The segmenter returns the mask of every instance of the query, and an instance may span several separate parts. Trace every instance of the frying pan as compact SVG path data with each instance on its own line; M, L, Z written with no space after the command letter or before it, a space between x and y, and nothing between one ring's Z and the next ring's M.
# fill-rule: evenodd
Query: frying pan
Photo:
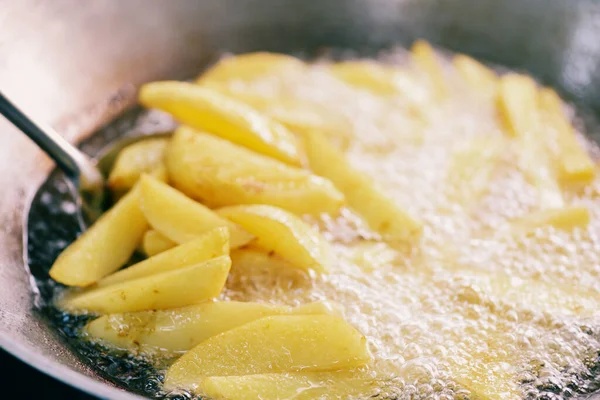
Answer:
M215 0L134 0L122 1L100 0L76 1L0 0L0 88L30 114L50 122L71 141L81 141L131 104L134 92L121 89L126 85L167 78L190 78L223 51L240 52L262 50L315 54L328 47L354 49L367 55L394 44L409 44L414 38L423 37L438 45L510 67L528 71L543 82L555 86L567 97L584 105L593 113L600 114L600 3L593 0ZM52 164L37 148L5 121L0 119L0 346L27 363L78 388L104 398L135 398L101 376L72 351L64 337L51 328L46 315L37 309L34 283L24 262L24 225L32 196L51 171ZM93 151L120 133L114 124L87 142L86 150Z

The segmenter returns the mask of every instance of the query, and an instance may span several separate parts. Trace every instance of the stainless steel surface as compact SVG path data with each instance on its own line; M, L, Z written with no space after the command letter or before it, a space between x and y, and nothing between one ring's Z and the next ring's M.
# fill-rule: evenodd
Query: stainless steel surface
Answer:
M73 180L78 188L81 184L81 189L86 190L96 190L98 186L103 186L103 178L92 159L68 142L52 128L44 124L35 122L0 92L0 113L31 139L54 160L58 167L62 169L69 178Z
M48 121L69 141L79 140L126 103L128 99L109 100L126 83L136 84L154 79L191 77L222 50L238 52L262 49L313 54L325 46L353 48L366 53L396 43L405 44L418 37L423 37L448 48L469 53L497 63L529 71L545 82L556 86L568 96L600 113L600 3L593 0L346 0L295 1L291 0L130 0L126 1L90 0L83 2L72 0L0 0L0 89L35 117ZM52 166L48 158L9 124L0 120L0 270L0 345L27 362L56 377L104 398L132 398L114 387L77 358L35 310L29 276L23 261L22 226L29 199Z
M94 220L100 213L104 195L104 180L102 175L92 159L67 141L51 127L39 122L35 122L0 92L0 113L16 127L33 141L51 158L70 180L78 192L83 192L77 203L81 208L85 209L88 220ZM80 221L84 222L84 215L80 212Z

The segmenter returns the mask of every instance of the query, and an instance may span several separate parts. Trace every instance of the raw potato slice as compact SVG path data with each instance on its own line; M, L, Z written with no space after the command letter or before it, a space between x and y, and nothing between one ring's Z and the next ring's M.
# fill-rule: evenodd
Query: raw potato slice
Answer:
M252 81L254 79L288 71L289 72L300 71L305 68L304 62L294 57L283 54L264 52L256 52L223 58L212 67L205 72L197 79L197 83L203 84L210 83L228 83L238 81Z
M86 231L74 242L61 253L54 263L49 273L54 280L63 284L71 286L88 286L123 266L129 259L141 241L148 225L139 207L139 195L138 190L134 189L103 215Z
M223 302L210 302L178 309L107 315L90 322L85 329L88 334L95 338L101 339L121 349L136 349L142 352L149 352L160 349L172 352L187 351L208 338L266 316L290 314L302 315L321 314L334 314L333 306L321 302L313 303L294 308L288 306L235 301Z
M148 176L143 176L140 181L141 203L142 212L154 229L173 241L181 244L194 239L200 235L218 227L227 227L230 231L230 247L235 248L245 245L252 240L253 236L240 227L221 217L208 208L199 203L194 201L171 187Z
M280 207L297 214L318 214L322 212L333 213L337 212L343 204L343 195L327 180L300 168L295 168L253 152L224 140L186 127L180 127L176 132L167 151L166 163L173 185L189 196L211 207L215 207L242 204L268 204Z
M558 176L563 184L588 184L595 178L595 171L594 164L590 157L578 141L575 135L574 129L570 122L565 115L562 108L562 101L555 91L549 88L542 88L539 92L539 100L540 106L544 114L544 119L554 131L556 139L555 153L554 157L557 163Z
M556 229L568 231L578 228L586 228L590 220L590 215L587 207L575 206L556 209L549 209L535 212L518 219L511 222L511 230L513 234L532 234L535 230L546 227L552 227Z
M338 371L334 372L279 373L238 376L220 376L210 377L203 380L199 391L211 398L222 400L254 400L258 399L281 400L313 400L317 399L324 400L359 398L368 398L377 393L377 383L355 371Z
M178 244L177 243L169 239L155 230L148 230L144 235L142 242L142 250L147 256L151 257L157 254L161 253L174 247Z
M474 59L463 54L459 54L453 58L452 63L461 76L470 87L475 90L486 96L494 96L497 90L499 79L496 73L491 69Z
M564 201L561 190L553 174L547 152L547 136L541 135L540 122L540 115L537 98L537 87L535 81L527 76L515 74L507 74L501 78L499 89L499 108L509 132L519 141L519 161L520 167L528 180L535 186L539 193L540 205L542 209L560 208L564 206Z
M110 275L98 282L98 286L104 286L149 276L170 271L191 265L198 264L213 258L229 254L229 233L228 229L224 227L219 227L207 232L190 241L133 265L127 268Z
M256 245L266 250L275 252L298 268L305 270L314 270L318 272L325 272L329 269L330 257L330 250L328 244L318 231L312 228L298 217L282 209L266 205L250 205L248 206L235 206L223 208L217 211L219 215L232 221L241 226L256 237Z
M434 50L430 44L423 40L416 40L411 48L411 56L413 61L419 68L423 69L431 81L433 88L438 99L444 99L449 95L449 91L444 74L443 67Z
M200 385L205 377L256 374L299 371L308 372L347 369L363 366L372 360L367 348L366 338L341 318L328 315L309 315L307 316L277 316L265 317L209 338L185 354L170 367L165 378L165 386L195 389Z
M193 128L206 131L262 154L292 165L301 165L301 154L296 137L287 128L243 103L222 95L216 91L191 83L172 81L148 83L141 88L139 95L140 102L148 107L157 108L172 114L178 121Z
M422 227L421 223L414 219L375 187L372 180L353 168L346 159L344 155L336 149L316 131L306 136L306 149L310 167L316 173L330 179L345 196L348 203L358 214L364 218L370 228L379 233L385 238L394 241L409 241L420 234Z
M108 179L108 184L111 189L116 190L127 190L134 186L134 185L143 173L149 173L160 168L163 163L164 153L168 143L168 138L155 138L140 141L126 147L120 151Z
M202 263L157 274L101 287L88 289L81 292L68 294L61 299L58 304L60 308L70 312L78 312L85 311L103 314L108 313L117 313L182 307L203 302L219 295L225 283L231 264L230 256L221 256Z

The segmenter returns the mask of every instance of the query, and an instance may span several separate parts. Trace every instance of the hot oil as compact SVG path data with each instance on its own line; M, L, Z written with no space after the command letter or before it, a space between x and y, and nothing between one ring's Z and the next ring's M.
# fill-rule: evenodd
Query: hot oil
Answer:
M335 243L336 261L327 275L313 280L301 277L274 280L270 273L250 274L240 281L235 276L249 271L235 271L223 299L282 303L294 305L325 298L343 305L346 319L368 337L374 361L370 371L381 383L380 398L426 398L450 399L459 396L469 397L469 387L491 398L545 398L573 395L593 389L593 366L598 355L600 321L593 307L600 302L598 279L600 251L600 208L595 189L583 193L565 192L568 204L586 204L593 216L589 228L568 233L548 228L539 229L533 237L501 235L509 220L534 211L538 205L537 189L528 183L517 163L518 144L508 140L492 99L468 88L448 64L445 72L451 96L443 101L436 100L426 75L408 66L403 67L418 88L427 88L424 93L402 93L395 97L383 97L365 89L350 86L330 76L325 65L315 65L308 73L266 77L241 88L276 98L291 97L313 105L317 113L330 116L333 121L343 121L344 132L331 133L331 139L345 150L353 165L373 178L397 203L426 224L420 246L410 254L394 251L361 224L349 210L336 220L329 217L310 221ZM464 187L448 178L457 151L482 137L505 146L494 161L493 169L479 186L476 199L460 198ZM494 289L500 279L508 279L506 286ZM405 54L400 51L390 58L405 60ZM535 295L526 293L535 286Z
M344 209L340 216L307 219L333 243L334 261L327 275L315 277L296 271L249 270L241 266L233 270L221 299L267 302L294 305L324 299L338 303L344 310L345 318L367 337L374 361L366 373L378 383L357 398L397 399L431 399L474 398L469 387L491 398L560 398L593 391L597 387L600 322L592 307L600 302L600 239L597 233L600 227L600 178L582 192L564 192L568 204L585 204L593 215L588 229L567 233L548 228L539 230L531 237L515 237L501 234L509 219L524 215L537 207L537 193L517 167L518 145L507 140L492 100L469 89L447 64L446 72L450 97L440 101L425 74L409 66L406 53L400 50L385 54L383 60L401 64L411 85L397 96L383 96L344 83L330 75L325 64L316 64L300 75L293 73L265 77L251 83L232 82L236 90L250 90L275 99L268 112L295 120L325 120L332 124L323 132L346 153L354 166L368 175L401 206L424 223L423 237L413 250L394 248L373 232L350 210ZM134 391L154 397L189 398L190 394L161 392L161 383L165 365L160 356L147 358L107 349L77 337L84 320L52 311L49 316L83 358L109 378ZM448 171L456 171L457 154L480 140L506 145L493 160L494 167L467 192L461 180L450 180ZM290 113L282 97L304 105L300 116ZM32 262L46 265L64 245L62 241L50 256ZM51 295L55 286L41 285L44 298ZM64 215L47 229L64 227ZM69 242L72 235L53 235ZM39 214L47 221L55 214ZM55 181L44 186L52 192ZM30 222L30 243L35 232ZM471 178L475 172L467 168L465 173ZM37 250L30 245L30 258Z

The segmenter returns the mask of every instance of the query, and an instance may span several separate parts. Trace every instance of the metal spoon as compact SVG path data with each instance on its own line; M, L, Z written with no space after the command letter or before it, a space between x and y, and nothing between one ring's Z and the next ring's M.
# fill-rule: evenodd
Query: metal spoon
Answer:
M0 113L4 116L31 139L49 156L53 159L72 184L78 196L77 201L79 208L79 221L83 230L92 223L102 214L107 192L105 178L111 170L117 156L123 148L138 141L158 137L167 137L171 135L170 131L153 133L124 139L112 144L102 151L97 160L91 158L69 143L53 129L48 125L34 121L15 105L0 90Z

